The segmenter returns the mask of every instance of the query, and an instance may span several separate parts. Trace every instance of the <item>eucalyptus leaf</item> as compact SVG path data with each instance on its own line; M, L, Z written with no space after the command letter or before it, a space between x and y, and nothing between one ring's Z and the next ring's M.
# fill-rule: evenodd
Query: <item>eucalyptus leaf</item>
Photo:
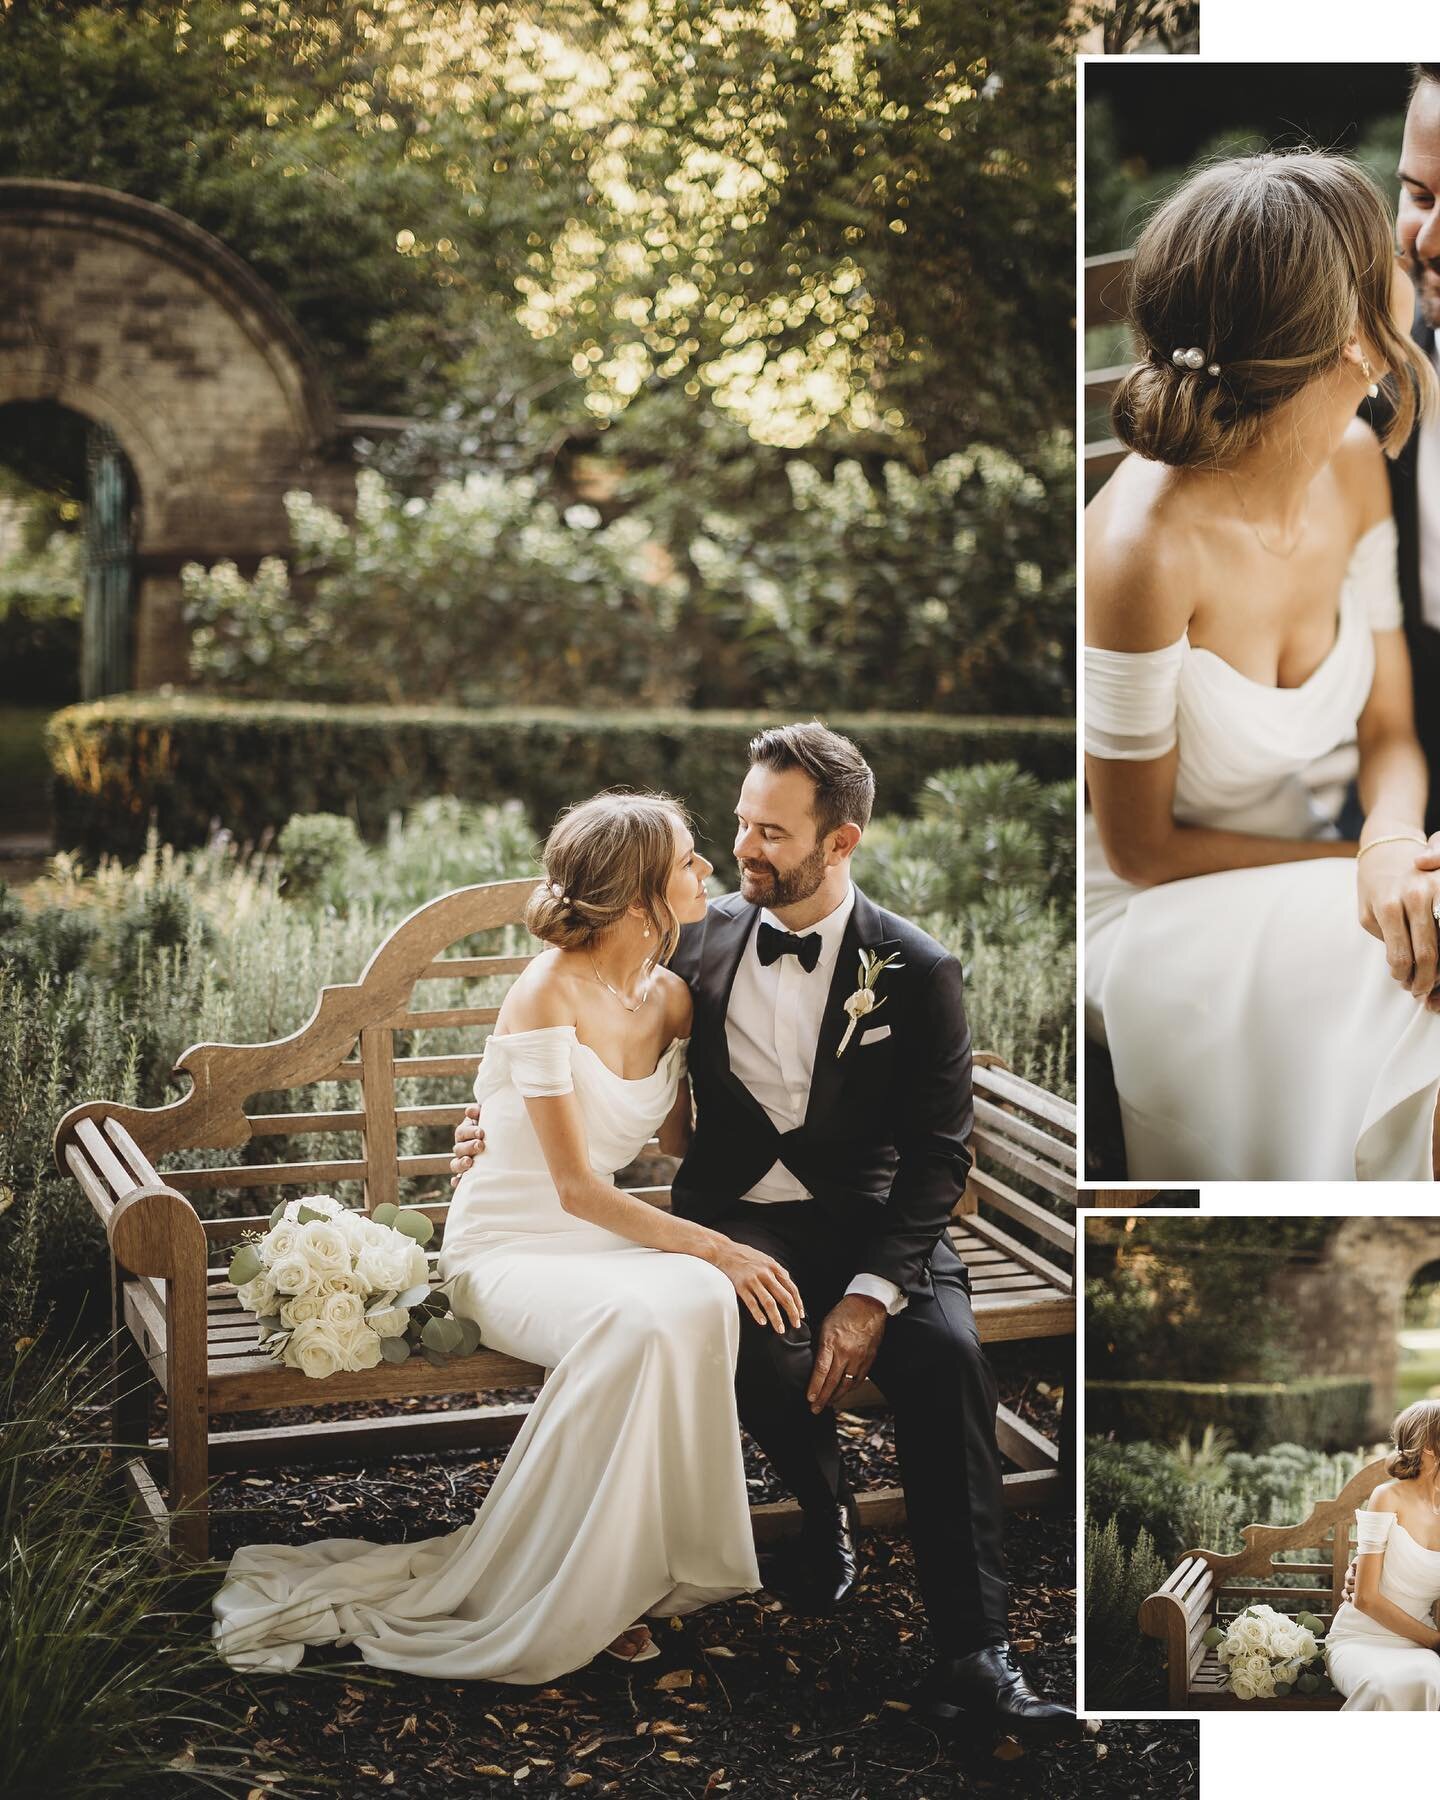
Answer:
M281 1200L272 1210L269 1216L269 1223L272 1228L280 1223L284 1217L287 1201Z
M393 1304L406 1309L417 1306L427 1299L429 1292L428 1284L422 1285L418 1284L406 1290L397 1296Z
M1305 1673L1300 1675L1296 1684L1299 1692L1308 1695L1319 1691L1321 1684L1319 1679L1315 1674Z
M1202 1642L1206 1648L1215 1648L1224 1641L1226 1634L1224 1630L1218 1627L1213 1627L1205 1632Z
M385 1203L375 1209L370 1216L375 1223L386 1226L393 1225L399 1210L393 1203Z
M423 1213L410 1209L403 1209L398 1211L392 1222L394 1227L422 1246L428 1243L434 1235L434 1226L432 1221Z
M422 1343L428 1348L446 1354L452 1354L459 1349L463 1341L463 1334L459 1326L452 1318L436 1318L427 1321L422 1331Z
M302 1225L311 1222L324 1221L328 1220L328 1215L321 1211L302 1204L299 1208L297 1214L297 1222Z
M1283 1682L1276 1682L1275 1687L1275 1692L1278 1697L1283 1697L1288 1696L1291 1691L1291 1684Z
M456 1322L462 1334L462 1341L459 1354L463 1356L473 1355L479 1347L481 1340L481 1332L478 1323L470 1319L457 1319Z
M263 1264L259 1254L254 1245L245 1243L233 1257L228 1270L228 1278L233 1285L240 1287L255 1279L263 1271Z
M383 1359L390 1363L398 1363L408 1360L411 1354L411 1347L404 1336L388 1337L380 1339L380 1346Z

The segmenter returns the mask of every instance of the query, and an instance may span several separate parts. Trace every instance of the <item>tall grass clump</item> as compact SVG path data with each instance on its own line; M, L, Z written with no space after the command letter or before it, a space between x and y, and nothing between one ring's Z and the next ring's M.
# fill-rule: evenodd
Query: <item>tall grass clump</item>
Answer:
M230 1735L244 1710L240 1696L225 1694L228 1672L214 1658L204 1617L176 1601L174 1580L155 1564L142 1527L108 1480L108 1454L93 1441L92 1423L108 1391L102 1355L71 1348L54 1355L41 1368L34 1353L14 1358L0 1394L6 1424L0 1459L0 1793L16 1798L154 1792L157 1766L167 1767L176 1786L242 1794L255 1782L240 1766L245 1747ZM173 1756L182 1739L189 1754Z

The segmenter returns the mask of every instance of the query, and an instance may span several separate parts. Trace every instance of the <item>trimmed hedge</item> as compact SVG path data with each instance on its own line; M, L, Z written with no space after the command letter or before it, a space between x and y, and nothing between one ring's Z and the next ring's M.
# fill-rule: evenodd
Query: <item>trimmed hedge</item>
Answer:
M1300 1444L1318 1451L1352 1447L1367 1440L1371 1408L1371 1382L1363 1377L1329 1376L1285 1382L1216 1382L1088 1380L1085 1387L1086 1429L1090 1434L1113 1435L1122 1441L1151 1440L1173 1443L1185 1436L1197 1441L1208 1424L1226 1432L1240 1451L1263 1451L1282 1443Z
M382 833L388 816L432 794L451 793L476 802L519 798L542 835L562 807L607 786L662 787L684 799L696 814L697 836L711 847L728 847L748 739L776 715L706 712L576 712L557 709L474 711L462 709L252 702L162 695L117 697L65 709L51 719L46 741L54 776L56 842L64 847L129 856L139 852L153 817L163 840L182 847L202 843L216 823L241 841L255 841L299 812L347 812L372 840ZM1072 778L1076 770L1073 720L862 714L833 716L826 721L854 738L876 770L879 812L909 814L926 777L940 769L1011 758L1045 781Z

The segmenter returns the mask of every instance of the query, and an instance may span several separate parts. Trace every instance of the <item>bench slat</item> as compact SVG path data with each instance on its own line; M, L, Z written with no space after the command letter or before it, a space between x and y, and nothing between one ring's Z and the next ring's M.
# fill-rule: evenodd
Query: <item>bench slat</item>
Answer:
M1069 1134L1073 1135L1076 1129L1077 1113L1075 1105L1007 1071L994 1067L976 1067L973 1073L973 1086L979 1091L993 1094L1017 1105Z
M976 1123L1035 1152L1059 1166L1074 1172L1078 1166L1077 1152L1075 1144L1061 1140L1013 1112L977 1094L974 1099Z
M1073 1252L1075 1228L1072 1223L1057 1218L1037 1203L1018 1193L996 1177L972 1166L968 1181L987 1200L1021 1224L1062 1249Z
M1057 1170L1024 1148L985 1128L976 1125L971 1138L972 1150L978 1158L981 1154L1042 1187L1057 1198L1074 1206L1076 1199L1076 1178L1067 1171Z

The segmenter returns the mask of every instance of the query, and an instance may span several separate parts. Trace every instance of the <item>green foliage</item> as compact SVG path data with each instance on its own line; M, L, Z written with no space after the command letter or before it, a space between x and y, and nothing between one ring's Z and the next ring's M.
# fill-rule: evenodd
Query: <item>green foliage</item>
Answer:
M476 472L408 500L372 471L361 471L353 528L303 494L287 496L299 583L272 557L247 581L231 563L183 571L195 674L214 687L276 699L453 700L467 704L644 703L1007 712L1070 706L1073 569L1068 540L1054 529L1056 507L1074 487L1070 439L1057 434L1025 466L981 445L920 475L889 461L875 486L857 461L840 462L830 481L799 458L787 464L792 505L773 509L759 532L751 511L710 507L691 523L686 542L667 541L639 509L604 524L597 508L576 504L561 514L529 476Z
M156 1567L144 1526L118 1501L106 1459L93 1441L94 1419L106 1409L108 1376L102 1353L90 1361L82 1351L61 1352L40 1368L34 1354L11 1361L0 1402L6 1428L0 1459L0 1626L6 1653L0 1661L0 1790L10 1796L135 1793L156 1783L156 1743L179 1719L196 1754L176 1787L243 1793L249 1785L244 1745L235 1736L240 1708L225 1694L230 1678L213 1658L203 1617L176 1606L173 1581Z
M1096 1220L1087 1240L1086 1355L1090 1374L1124 1379L1140 1371L1184 1370L1199 1380L1282 1379L1295 1368L1298 1350L1292 1313L1266 1294L1272 1272L1293 1260L1318 1254L1339 1224L1334 1218L1143 1219L1123 1234Z
M1199 48L1201 0L1096 0L1089 8L1086 21L1100 28L1103 52L1110 55L1158 52L1171 55L1194 54Z
M1142 1601L1162 1584L1169 1572L1144 1527L1131 1536L1122 1532L1114 1516L1102 1526L1095 1522L1100 1510L1094 1507L1087 1518L1085 1538L1086 1698L1088 1705L1132 1709L1163 1705L1161 1645L1140 1633L1137 1614Z
M1073 573L1068 546L1055 528L1057 502L1074 484L1071 438L1059 435L1041 446L1027 468L1003 452L982 446L946 458L920 476L894 461L884 464L882 487L871 483L859 462L842 461L827 481L813 465L795 458L787 465L794 512L775 529L758 532L747 515L713 510L700 521L685 560L695 574L689 608L720 654L705 661L701 697L709 704L732 701L719 684L727 667L734 687L811 706L911 706L926 711L1065 709L1071 704L1069 622L1073 614Z
M194 669L201 679L229 693L291 698L397 701L453 700L467 705L643 703L678 691L670 666L674 610L671 594L647 578L647 528L633 517L602 528L594 509L571 508L571 517L591 517L596 530L567 523L529 477L473 472L462 482L445 482L428 498L405 499L372 471L360 472L353 527L300 493L286 496L299 571L314 578L293 587L283 563L268 558L249 582L228 562L208 571L192 563L183 572Z
M1244 1449L1251 1450L1278 1442L1302 1442L1325 1450L1361 1441L1371 1412L1371 1383L1363 1377L1323 1376L1282 1382L1120 1381L1086 1378L1087 1421L1096 1431L1130 1439L1170 1439L1201 1431L1209 1423L1226 1432Z
M297 812L350 813L366 837L380 836L390 815L435 794L452 793L474 802L522 799L534 832L544 834L564 805L610 786L660 787L684 797L696 817L700 840L728 866L733 807L752 734L795 713L604 712L554 709L469 711L432 707L349 707L230 701L189 696L123 697L63 710L50 722L48 742L56 777L56 841L94 853L136 854L152 819L165 840L184 846L204 842L217 825L244 841L257 842ZM855 738L875 771L882 812L907 812L930 775L964 764L1011 758L1044 779L1068 776L1075 766L1073 721L827 714L827 723Z
M1251 1523L1282 1525L1300 1523L1320 1501L1334 1498L1369 1459L1364 1450L1327 1451L1286 1441L1256 1452L1228 1451L1200 1479L1183 1453L1185 1439L1174 1446L1151 1440L1124 1442L1092 1435L1086 1443L1085 1486L1087 1516L1093 1521L1109 1520L1116 1524L1122 1543L1133 1543L1142 1529L1152 1534L1162 1557L1172 1563L1189 1550L1204 1547L1227 1552L1241 1547L1240 1528Z
M361 851L361 838L352 818L328 813L294 814L280 831L276 847L280 858L284 893L293 898L324 893L327 898L337 901L347 888L349 869Z
M80 649L80 627L84 596L83 541L75 532L53 530L38 547L25 547L0 562L0 640L5 647L0 662L0 699L32 705L46 698L60 704L75 698ZM6 484L0 479L0 506L7 499Z

